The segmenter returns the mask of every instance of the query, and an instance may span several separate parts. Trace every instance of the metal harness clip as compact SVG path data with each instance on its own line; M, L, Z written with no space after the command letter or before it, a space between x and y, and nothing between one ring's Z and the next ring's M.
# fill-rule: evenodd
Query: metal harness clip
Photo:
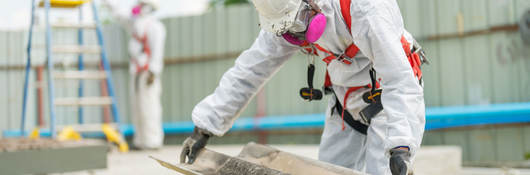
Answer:
M351 64L353 61L353 59L345 55L345 53L343 53L341 54L336 56L338 61L340 61L346 64Z

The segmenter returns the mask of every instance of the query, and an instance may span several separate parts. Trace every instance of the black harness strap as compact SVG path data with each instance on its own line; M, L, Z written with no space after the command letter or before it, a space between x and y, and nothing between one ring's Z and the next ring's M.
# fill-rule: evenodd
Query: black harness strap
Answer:
M371 68L369 72L371 80L371 86L372 84L371 91L371 95L375 94L377 86L376 72L375 69Z
M347 124L358 132L363 134L365 135L367 134L368 126L358 121L353 119L353 116L346 110L344 110L344 120ZM337 110L338 113L342 112L342 108L343 108L340 102L336 96L335 95L336 101L335 106L333 107L331 111L331 115L333 115L334 110L333 109Z

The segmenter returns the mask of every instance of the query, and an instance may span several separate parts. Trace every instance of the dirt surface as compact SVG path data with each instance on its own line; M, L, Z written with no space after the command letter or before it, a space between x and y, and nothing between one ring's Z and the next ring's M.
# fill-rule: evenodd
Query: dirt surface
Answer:
M40 139L18 138L9 138L7 139L0 139L0 152L12 152L22 150L32 150L45 149L61 147L61 142L55 140L49 139Z

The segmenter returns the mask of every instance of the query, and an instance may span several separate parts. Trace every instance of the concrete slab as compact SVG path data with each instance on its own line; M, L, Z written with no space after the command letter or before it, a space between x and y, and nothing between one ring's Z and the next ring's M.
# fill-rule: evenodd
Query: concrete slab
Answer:
M462 158L462 151L460 147L456 146L424 146L417 152L414 164L414 173L421 175L441 175L458 174L461 172Z
M172 164L155 158L161 165L165 167L186 175L206 175L241 174L264 175L285 175L289 174L294 175L317 174L336 175L361 175L362 173L346 168L331 164L281 151L272 147L251 142L245 146L237 156L230 156L207 149L205 149L198 154L197 158L193 164Z
M277 149L269 146L254 143L250 143L245 146L241 152L237 157L248 161L286 173L294 175L319 174L334 175L359 175L363 174L363 173L350 169L328 163L305 157L306 156L300 156L283 151Z
M265 175L288 175L277 170L272 169L259 164L253 163L240 158L241 157L234 157L230 156L210 150L207 148L199 152L199 153L194 163L192 164L174 164L152 157L163 166L176 172L187 175L213 175L236 174L242 174Z
M59 142L47 139L30 140L28 139L4 139L0 141L0 174L40 174L64 172L107 168L107 158L108 146L105 142L97 140L88 140L65 142Z
M489 168L469 167L465 167L467 168L463 168L462 173L461 171L460 175L530 175L530 169L523 169L503 168Z

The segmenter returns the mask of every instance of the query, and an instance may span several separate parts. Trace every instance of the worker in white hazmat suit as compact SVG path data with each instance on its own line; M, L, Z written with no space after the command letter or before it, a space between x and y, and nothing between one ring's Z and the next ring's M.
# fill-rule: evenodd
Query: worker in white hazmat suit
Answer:
M130 62L129 66L130 78L130 104L132 119L135 129L133 141L135 148L142 149L159 149L163 144L163 140L164 134L162 128L162 109L160 100L161 94L161 75L163 67L163 56L166 33L165 27L153 13L159 8L159 4L158 0L139 0L132 10L125 12L119 9L116 1L104 0L112 12L114 16L125 28L131 36L129 43L129 48Z
M411 173L411 164L422 140L425 122L424 101L420 66L423 61L419 57L417 45L411 35L404 29L403 22L398 5L395 0L252 0L257 10L262 30L252 46L238 57L234 66L225 73L215 91L196 105L192 113L192 118L196 127L194 133L186 140L180 158L181 162L193 163L199 150L203 148L210 136L222 136L231 128L234 121L256 93L285 62L297 51L302 49L305 53L322 56L328 65L325 85L327 91L333 94L329 99L324 129L321 139L319 154L319 160L376 175L403 175ZM309 87L301 90L301 95L307 100L316 100L322 96L319 90L312 88L312 83L308 83ZM311 64L308 71L311 72Z

